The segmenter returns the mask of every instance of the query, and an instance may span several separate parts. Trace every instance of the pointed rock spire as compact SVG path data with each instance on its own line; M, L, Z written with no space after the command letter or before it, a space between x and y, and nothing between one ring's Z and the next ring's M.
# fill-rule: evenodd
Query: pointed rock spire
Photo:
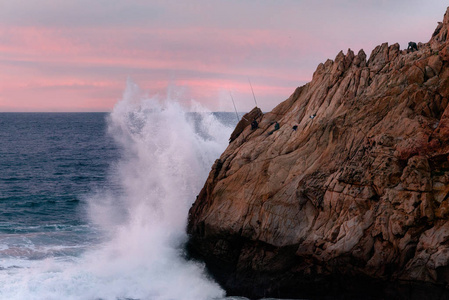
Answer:
M443 22L438 22L438 25L435 30L430 41L429 42L431 45L433 49L435 49L439 47L442 43L445 43L449 41L449 7L448 7L444 16Z
M360 49L358 53L354 58L353 63L356 66L361 67L365 67L366 65L366 55L363 49Z

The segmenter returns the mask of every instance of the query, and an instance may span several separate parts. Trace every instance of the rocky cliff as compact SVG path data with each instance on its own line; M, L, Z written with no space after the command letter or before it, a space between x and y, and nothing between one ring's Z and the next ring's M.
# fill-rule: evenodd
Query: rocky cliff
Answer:
M204 259L211 272L230 293L250 296L303 297L319 298L338 295L348 298L423 298L441 296L448 297L449 266L449 7L443 22L439 24L428 43L420 44L417 51L400 50L399 44L376 46L368 60L362 49L356 54L349 50L318 66L311 82L299 88L271 112L261 115L256 110L251 114L259 117L259 128L244 127L213 166L206 183L190 211L188 230L190 237L189 250L192 255ZM281 127L273 132L275 122Z

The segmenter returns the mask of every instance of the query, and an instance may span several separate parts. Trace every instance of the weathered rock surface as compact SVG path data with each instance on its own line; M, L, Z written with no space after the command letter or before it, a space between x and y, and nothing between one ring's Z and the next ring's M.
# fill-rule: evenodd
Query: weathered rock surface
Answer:
M257 121L257 124L260 120L260 119L263 115L262 111L260 110L261 109L256 107L250 112L244 115L240 121L239 121L231 135L229 141L231 142L235 140L243 131L243 130L255 120Z
M401 51L398 44L382 44L373 50L368 60L362 49L356 55L350 50L318 66L311 82L299 88L285 101L261 118L258 129L254 130L247 124L213 166L206 183L190 211L188 230L190 237L189 248L192 254L205 260L212 273L230 293L250 296L303 297L317 298L332 295L366 298L422 298L448 297L449 268L449 7L443 22L439 24L430 41L419 46L419 50L414 52ZM269 135L275 121L279 122L280 129Z

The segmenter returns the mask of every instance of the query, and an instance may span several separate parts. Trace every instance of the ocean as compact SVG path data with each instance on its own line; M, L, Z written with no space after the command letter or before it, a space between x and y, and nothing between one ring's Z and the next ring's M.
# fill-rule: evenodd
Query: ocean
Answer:
M183 249L187 236L185 230L188 210L202 187L213 163L227 146L229 137L236 123L235 114L208 112L199 106L195 106L195 113L187 112L177 101L164 101L143 97L128 91L110 113L0 113L0 299L49 299L140 299L155 300L224 299L225 293L206 273L204 264L187 260Z

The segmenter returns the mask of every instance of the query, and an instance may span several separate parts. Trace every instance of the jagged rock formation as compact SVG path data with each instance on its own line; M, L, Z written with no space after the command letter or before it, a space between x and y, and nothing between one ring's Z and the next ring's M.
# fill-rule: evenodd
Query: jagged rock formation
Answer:
M285 101L263 116L256 131L246 126L214 164L204 187L190 211L188 230L190 237L189 248L192 254L205 260L212 273L230 293L252 296L307 297L317 298L332 295L366 298L424 298L444 295L448 298L449 263L449 7L443 22L439 24L430 41L419 46L419 50L414 52L401 51L398 44L383 44L375 48L367 61L363 49L356 55L350 50L318 66L311 82L299 88ZM275 121L279 122L280 129L269 135Z
M259 110L261 109L256 107L250 112L244 115L240 121L239 121L231 135L229 141L231 142L235 140L243 131L244 129L250 125L254 121L252 120L256 120L258 124L263 114L261 110Z

